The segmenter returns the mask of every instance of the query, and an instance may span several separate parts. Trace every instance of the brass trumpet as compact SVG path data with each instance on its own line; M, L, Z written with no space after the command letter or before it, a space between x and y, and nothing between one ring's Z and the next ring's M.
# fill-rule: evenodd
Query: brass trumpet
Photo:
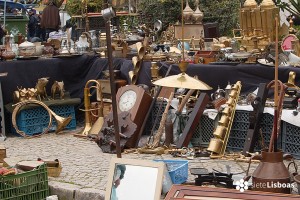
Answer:
M88 80L86 84L84 90L84 109L80 109L80 110L85 112L85 125L84 129L80 132L76 134L73 135L75 136L80 136L85 137L89 134L98 134L98 133L101 128L103 124L103 108L102 89L100 83L96 80ZM97 101L100 101L100 107L95 109L91 109L91 105L90 98L92 95L89 91L93 88L97 89L96 90ZM98 118L96 122L95 121L94 126L97 126L99 129L97 133L91 133L92 128L91 115ZM95 114L92 112L96 110L98 110L98 115ZM94 83L97 84L89 87L90 82L91 83Z
M24 137L36 137L41 135L45 133L50 129L52 122L52 117L54 117L56 121L57 127L55 133L59 133L61 131L71 122L72 118L72 116L70 116L66 118L60 116L53 112L47 105L40 101L36 100L26 100L24 101L23 101L13 105L14 106L16 106L13 111L12 116L12 124L15 129L17 133ZM16 118L20 108L28 104L36 104L40 105L46 109L49 115L50 120L49 121L48 127L41 133L33 136L26 135L26 133L24 132L19 130L16 122Z

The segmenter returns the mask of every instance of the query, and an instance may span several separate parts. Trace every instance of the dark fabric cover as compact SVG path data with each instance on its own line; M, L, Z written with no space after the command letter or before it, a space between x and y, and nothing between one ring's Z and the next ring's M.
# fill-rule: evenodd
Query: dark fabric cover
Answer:
M4 105L8 103L12 102L12 97L13 91L17 90L17 86L25 88L34 88L39 78L44 77L50 77L49 82L47 85L47 94L51 95L51 86L55 80L64 82L65 90L70 93L71 98L79 98L83 99L83 89L87 81L91 79L98 79L103 76L102 71L108 69L108 64L107 59L101 59L95 56L86 55L69 58L54 58L30 60L21 60L4 62L0 62L0 72L8 72L7 76L1 78ZM113 62L114 69L121 69L121 76L126 79L126 73L132 65L130 60L119 59L115 58Z
M8 72L7 77L1 77L3 96L3 100L4 104L12 102L12 95L18 86L29 88L35 87L38 79L42 77L50 77L47 87L47 94L50 95L50 89L54 81L64 81L65 89L69 92L72 98L79 98L83 99L83 89L87 81L91 79L98 79L103 76L102 71L108 69L108 64L107 59L103 59L92 55L83 55L78 57L66 58L54 58L31 60L24 60L0 62L0 72ZM239 80L242 82L242 93L246 94L253 91L258 87L259 83L267 83L274 79L274 67L270 67L257 64L242 64L234 66L226 65L202 65L190 64L186 72L191 76L198 75L199 79L203 81L214 88L213 91L217 89L218 85L222 88L226 87L229 80L232 85ZM133 69L132 61L120 58L114 58L113 63L114 69L121 70L121 78L129 80L128 72ZM141 68L139 77L137 83L151 86L151 74L150 70L151 62L144 62ZM300 86L300 68L288 67L279 67L279 78L283 83L287 82L290 71L296 71L296 85ZM162 75L166 72L169 66L167 63L159 63L160 71ZM170 75L181 73L177 65L173 65Z

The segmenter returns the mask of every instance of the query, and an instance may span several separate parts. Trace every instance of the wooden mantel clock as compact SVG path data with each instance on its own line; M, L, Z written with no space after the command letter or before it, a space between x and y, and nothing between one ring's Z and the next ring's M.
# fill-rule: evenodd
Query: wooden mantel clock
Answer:
M133 141L133 143L134 143L139 139L138 136L142 125L149 108L152 101L152 97L141 87L134 85L128 85L122 87L118 89L116 96L117 102L117 110L119 115L122 112L129 112L131 121L135 123L137 126L137 128L134 134ZM135 144L134 144L130 144L131 147L135 147Z
M135 85L128 85L122 87L118 89L116 96L118 117L119 124L120 140L120 145L121 149L125 148L132 148L136 147L140 138L140 133L141 127L144 121L152 101L152 97L146 93L144 89ZM111 111L104 119L104 123L98 135L99 137L97 142L103 152L110 153L115 153L116 150L115 133L113 126L113 114Z

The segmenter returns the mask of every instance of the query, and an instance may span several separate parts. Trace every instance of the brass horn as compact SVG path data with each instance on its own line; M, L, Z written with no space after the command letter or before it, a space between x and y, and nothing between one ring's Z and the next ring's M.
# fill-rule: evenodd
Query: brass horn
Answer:
M74 136L85 137L89 134L90 134L90 130L92 129L91 115L92 115L99 118L98 119L95 123L98 127L100 126L100 130L103 124L103 108L102 89L100 83L96 80L88 80L86 84L84 90L84 109L80 109L80 110L85 112L85 125L84 129L80 132L76 134L74 134ZM93 88L95 88L97 93L97 100L101 100L100 107L95 109L91 109L91 105L90 98L92 95L89 90ZM96 115L92 112L96 110L98 110L98 115ZM97 84L89 87L90 82L91 83L94 83ZM101 123L102 120L102 125Z
M24 101L23 101L13 105L14 106L16 106L13 111L12 116L12 124L15 129L17 133L24 137L36 137L41 135L47 132L51 128L52 122L52 117L54 117L56 121L56 125L57 127L55 131L55 133L59 133L61 131L71 122L72 118L72 116L68 116L67 118L62 117L53 112L47 105L40 101L36 100L26 100ZM19 130L16 122L16 118L19 111L21 107L22 107L28 104L36 104L40 105L46 109L49 115L50 120L49 121L48 126L42 133L32 136L26 135L26 133L22 131Z

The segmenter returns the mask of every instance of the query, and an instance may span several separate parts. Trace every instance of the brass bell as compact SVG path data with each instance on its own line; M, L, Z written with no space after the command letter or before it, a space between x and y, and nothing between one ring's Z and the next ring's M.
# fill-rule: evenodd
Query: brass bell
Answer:
M227 127L229 122L230 118L229 116L223 115L219 121L218 123L219 125L223 125L223 126Z
M207 149L209 151L219 154L221 150L223 143L224 142L220 139L216 138L212 138L210 141L209 145Z
M235 99L231 97L226 101L226 103L228 106L233 107L235 104Z
M233 90L238 91L240 88L239 84L234 84L234 86L230 89Z
M226 133L227 129L225 126L220 125L219 124L213 134L214 136L220 139L223 139Z
M237 95L237 91L235 90L231 90L230 95L229 93L229 97L231 97L235 99L236 99Z
M226 106L222 112L222 114L227 115L225 116L230 116L232 112L232 108L228 106L227 108Z

